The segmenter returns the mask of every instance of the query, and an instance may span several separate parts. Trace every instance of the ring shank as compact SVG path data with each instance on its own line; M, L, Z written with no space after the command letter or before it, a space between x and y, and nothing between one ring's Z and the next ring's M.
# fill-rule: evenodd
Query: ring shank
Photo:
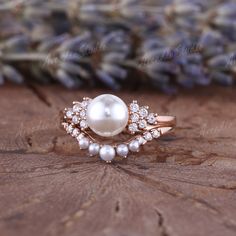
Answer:
M176 117L174 116L157 116L157 126L162 127L175 127L176 125Z

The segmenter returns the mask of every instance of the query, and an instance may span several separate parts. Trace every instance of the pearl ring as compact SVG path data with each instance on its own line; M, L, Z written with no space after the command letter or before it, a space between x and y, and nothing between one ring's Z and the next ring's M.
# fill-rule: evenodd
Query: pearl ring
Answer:
M137 101L134 101L127 106L119 97L109 94L103 94L93 99L85 97L81 102L77 101L73 102L73 107L64 109L62 125L69 135L77 139L80 149L88 149L90 156L98 155L103 160L109 163L114 159L116 155L122 158L126 158L129 152L133 152L134 153L139 151L141 146L154 139L158 138L162 135L173 129L176 123L176 118L173 116L160 116L155 113L149 112L149 106L140 106ZM128 133L135 136L127 141L115 144L102 144L90 133L95 133L95 135L106 138L110 138L121 133Z

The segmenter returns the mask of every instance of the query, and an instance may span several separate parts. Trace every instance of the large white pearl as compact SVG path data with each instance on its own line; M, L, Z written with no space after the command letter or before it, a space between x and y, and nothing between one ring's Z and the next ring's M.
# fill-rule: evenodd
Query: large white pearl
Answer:
M87 115L86 119L89 127L97 134L104 137L110 137L121 133L126 126L128 122L129 116L128 109L125 103L121 99L116 96L109 94L104 94L94 98L88 106L87 111Z

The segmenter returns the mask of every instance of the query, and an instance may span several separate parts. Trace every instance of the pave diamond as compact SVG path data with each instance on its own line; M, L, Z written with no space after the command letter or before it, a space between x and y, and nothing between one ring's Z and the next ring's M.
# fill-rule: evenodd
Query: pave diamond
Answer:
M142 129L146 128L147 124L146 120L140 120L139 123L139 128Z
M72 133L73 129L73 127L74 126L70 125L66 128L67 133Z
M88 126L87 122L84 120L83 119L80 123L80 127L83 129L87 128Z
M73 114L73 113L72 109L68 109L66 112L67 119L68 118L72 118Z
M141 108L139 112L140 116L144 118L145 116L146 118L148 114L148 110L147 109L143 107L144 108Z
M79 119L78 116L74 115L76 116L73 116L72 121L74 124L78 124L79 123Z
M139 108L139 106L135 100L134 102L130 104L130 108L131 112L136 113L134 112L138 112Z
M77 104L76 104L73 106L73 110L75 113L80 111L81 107L79 103Z
M156 123L157 119L155 114L154 113L150 113L147 118L148 123L152 124Z
M151 133L153 138L159 138L160 136L160 131L156 130L158 129L154 129L150 131L152 132Z
M72 132L72 136L75 137L77 137L79 135L79 131L76 127Z
M150 132L146 132L144 135L145 140L150 141L153 139L152 134Z
M81 104L82 109L83 108L86 108L87 107L89 102L86 100L84 100Z
M134 123L139 121L139 115L136 113L135 113L131 115L131 121Z
M136 123L131 123L133 124L130 124L128 128L130 132L135 133L138 129L138 127Z
M78 141L79 141L86 136L82 133L81 133L76 137Z
M83 109L80 113L80 117L83 118L86 116L86 111L84 110Z

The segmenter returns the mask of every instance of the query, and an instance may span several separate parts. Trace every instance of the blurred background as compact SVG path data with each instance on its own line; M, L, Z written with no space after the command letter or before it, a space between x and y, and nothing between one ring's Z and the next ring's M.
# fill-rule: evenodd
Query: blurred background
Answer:
M141 87L154 88L164 93L173 94L183 87L187 89L214 84L226 86L233 86L235 80L236 66L236 2L228 0L213 0L209 1L199 0L69 0L0 0L0 85L11 82L19 84L29 84L36 83L45 84L58 83L69 89L96 87L109 88L113 90L121 90L125 88L137 89Z
M236 236L236 111L235 107L236 95L235 91L236 71L236 0L0 0L0 236L186 236ZM127 159L117 159L109 166L100 161L98 156L89 157L87 152L80 149L77 141L61 129L61 109L71 106L73 100L81 101L83 97L95 97L104 93L111 93L117 95L127 104L137 99L141 106L148 105L151 111L161 115L172 115L177 117L177 126L174 131L147 144L139 154L130 154ZM108 141L128 140L127 136L117 136ZM69 125L68 131L79 136L79 131Z

